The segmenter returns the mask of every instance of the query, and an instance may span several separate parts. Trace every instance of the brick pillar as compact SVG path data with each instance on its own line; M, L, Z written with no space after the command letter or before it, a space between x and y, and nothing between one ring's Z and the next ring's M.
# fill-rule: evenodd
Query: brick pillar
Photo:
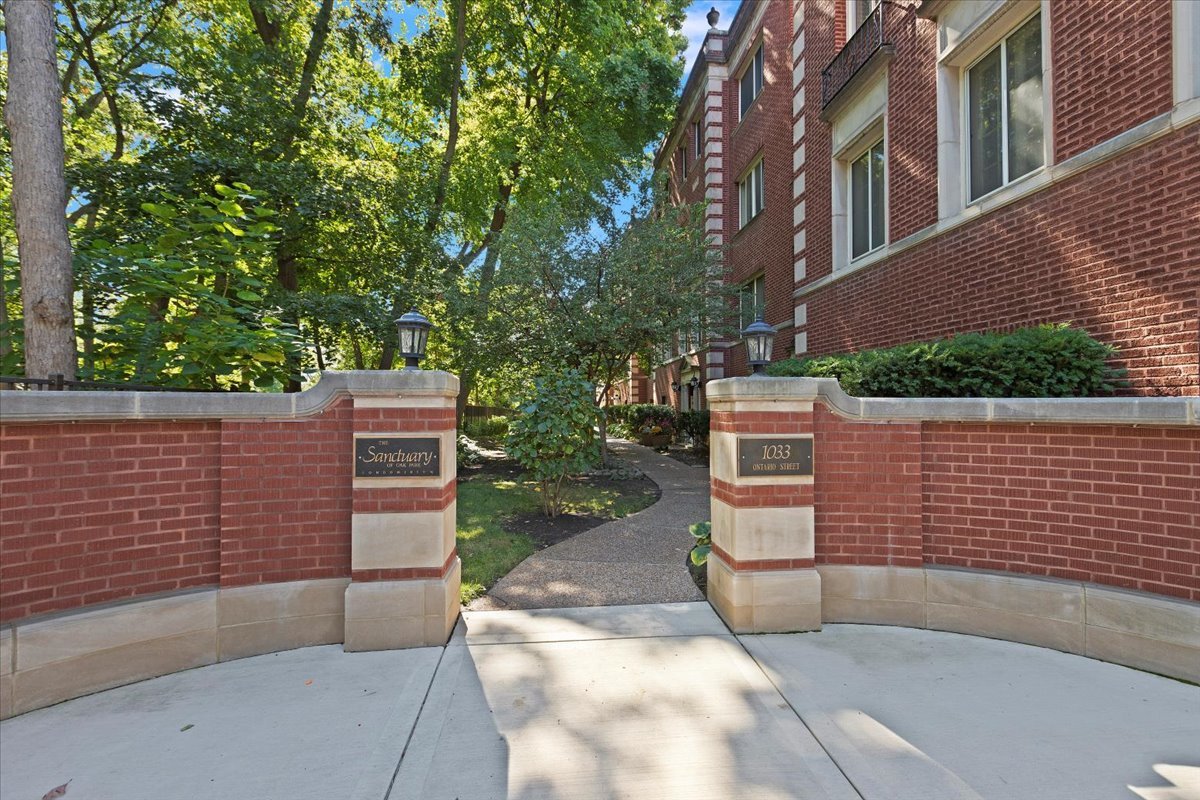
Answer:
M350 651L394 649L445 644L459 614L460 563L455 546L456 485L455 408L459 385L457 377L443 372L414 371L401 373L400 387L383 392L353 392L354 467L351 533L351 578L345 597L345 650Z
M815 382L755 377L718 380L708 384L708 401L711 412L711 502L713 550L708 562L708 600L736 634L818 630L821 626L820 577L814 567L814 495L812 462L819 454L813 452L813 401L816 395Z

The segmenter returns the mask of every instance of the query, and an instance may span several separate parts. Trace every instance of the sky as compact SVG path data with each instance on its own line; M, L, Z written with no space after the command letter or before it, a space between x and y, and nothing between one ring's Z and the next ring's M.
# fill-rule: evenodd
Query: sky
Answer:
M683 25L682 32L688 39L688 48L685 54L685 69L683 80L686 81L699 49L709 28L706 16L709 10L715 7L721 15L717 25L722 29L728 29L742 0L694 0L687 9L687 17ZM747 2L756 2L760 0L747 0Z

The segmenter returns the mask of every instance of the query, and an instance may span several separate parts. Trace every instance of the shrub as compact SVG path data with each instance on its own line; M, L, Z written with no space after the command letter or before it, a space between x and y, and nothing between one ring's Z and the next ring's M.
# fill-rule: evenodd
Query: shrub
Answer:
M659 432L673 434L679 423L677 413L672 406L657 404L625 404L610 406L605 409L611 433L625 437L635 438L641 434L650 432L653 427L659 427Z
M584 472L598 462L600 453L598 439L594 427L598 421L594 399L594 387L575 370L537 379L531 391L521 402L518 416L510 422L507 440L507 452L539 482L544 514L555 518L562 511L562 486L566 476Z
M780 361L768 366L767 373L773 376L834 377L848 394L865 397L1073 397L1109 394L1124 383L1124 370L1111 367L1106 363L1115 353L1115 349L1066 324L1048 324L1007 333L970 333L931 342L920 342L852 354Z
M694 441L701 441L708 437L710 426L710 412L706 409L704 410L682 412L679 416L679 426L681 431L692 437Z
M689 555L692 565L701 566L705 564L711 551L711 521L706 521L689 525L689 531L696 541Z
M463 432L476 439L503 439L507 435L509 427L509 418L502 416L493 416L485 418L465 418L463 424Z
M456 459L457 465L460 469L466 467L475 466L481 463L484 459L483 450L476 441L465 435L461 434L457 436L456 445Z

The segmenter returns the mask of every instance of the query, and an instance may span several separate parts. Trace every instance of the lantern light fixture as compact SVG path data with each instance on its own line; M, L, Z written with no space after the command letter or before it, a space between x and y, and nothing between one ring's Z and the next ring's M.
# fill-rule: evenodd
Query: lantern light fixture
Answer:
M417 370L419 362L425 356L428 339L428 333L433 326L431 322L414 307L396 321L399 339L399 356L405 359L405 370Z
M771 325L765 323L761 315L741 332L747 348L747 357L752 370L752 375L763 375L766 366L771 360L775 330Z

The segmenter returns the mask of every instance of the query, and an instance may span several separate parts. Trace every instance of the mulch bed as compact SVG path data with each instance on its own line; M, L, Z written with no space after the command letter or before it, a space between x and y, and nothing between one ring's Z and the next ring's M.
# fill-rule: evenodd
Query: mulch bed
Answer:
M593 516L568 514L564 513L555 518L548 518L539 512L529 514L518 515L504 519L503 526L507 531L525 533L531 537L539 549L544 549L605 523L611 520Z
M502 525L507 531L528 534L540 550L566 540L612 520L604 517L564 513L552 519L538 512L510 516L502 521ZM645 493L653 495L656 502L661 493L659 486L645 476L636 479L616 480L607 477L586 475L571 479L572 483L578 485L582 484L598 488L615 490L625 494ZM480 464L459 469L459 480L467 480L480 475L486 475L519 481L523 479L524 471L518 464L506 458L488 458Z
M707 451L700 454L689 448L681 448L673 447L663 453L672 459L691 466L698 466L709 467L709 455Z

